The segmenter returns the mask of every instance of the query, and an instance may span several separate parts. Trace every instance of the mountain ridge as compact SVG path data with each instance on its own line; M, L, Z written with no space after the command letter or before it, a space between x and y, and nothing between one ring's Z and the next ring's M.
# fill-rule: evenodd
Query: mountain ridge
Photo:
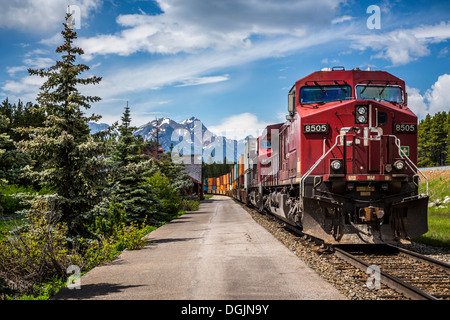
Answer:
M217 163L226 161L228 163L237 162L240 155L244 153L244 149L245 143L248 138L238 140L234 139L229 139L224 136L217 135L207 129L205 125L197 118L193 116L180 122L178 122L166 117L154 119L141 126L137 127L133 134L142 136L144 140L156 140L159 135L159 142L166 152L170 151L172 146L172 152L177 152L184 155L195 154L202 154L204 162L211 163L215 162ZM92 134L108 129L110 126L105 123L90 122L89 127Z

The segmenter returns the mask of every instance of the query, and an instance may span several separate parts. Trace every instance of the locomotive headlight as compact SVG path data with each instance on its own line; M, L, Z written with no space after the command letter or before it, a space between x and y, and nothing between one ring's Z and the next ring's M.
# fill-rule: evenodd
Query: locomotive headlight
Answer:
M336 171L340 170L342 168L342 164L341 161L337 160L333 160L335 161L332 161L331 166L332 169Z
M367 122L366 116L362 115L361 115L357 117L358 123L363 123Z
M363 123L367 123L368 117L368 110L367 106L356 106L355 111L355 117L356 123L363 124Z
M397 170L401 171L402 170L405 168L405 164L404 161L400 160L396 160L398 161L395 161L394 166L396 169Z
M361 115L365 115L367 112L367 108L364 106L359 107L357 109L357 113Z

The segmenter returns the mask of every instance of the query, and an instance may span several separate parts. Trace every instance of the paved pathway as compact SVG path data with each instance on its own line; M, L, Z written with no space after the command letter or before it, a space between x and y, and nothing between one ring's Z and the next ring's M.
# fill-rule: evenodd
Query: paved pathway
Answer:
M81 278L81 289L64 289L53 299L166 299L173 300L208 299L233 300L246 299L346 299L335 288L321 278L267 231L253 220L249 214L231 199L215 195L213 199L202 202L199 211L185 214L149 234L150 243L142 249L135 251L126 250L113 262L94 268Z

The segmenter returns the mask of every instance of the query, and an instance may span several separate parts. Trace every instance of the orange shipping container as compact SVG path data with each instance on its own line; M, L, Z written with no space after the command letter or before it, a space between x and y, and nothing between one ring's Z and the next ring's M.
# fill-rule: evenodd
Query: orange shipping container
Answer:
M239 176L244 175L244 155L241 155L239 159Z

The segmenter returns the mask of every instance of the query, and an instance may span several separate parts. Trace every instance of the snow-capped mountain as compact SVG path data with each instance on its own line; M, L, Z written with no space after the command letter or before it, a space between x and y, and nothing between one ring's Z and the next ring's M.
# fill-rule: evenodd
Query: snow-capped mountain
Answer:
M88 124L90 131L91 134L96 134L94 133L100 132L106 130L110 127L108 124L104 123L89 122Z
M153 120L137 128L133 134L140 135L146 140L159 140L159 142L166 152L171 151L186 155L189 154L202 154L204 162L212 163L213 162L223 162L225 158L227 162L232 162L237 161L240 155L244 153L244 148L246 139L239 140L228 139L223 136L218 136L208 130L200 120L194 117L192 117L179 123L169 118L161 118ZM101 124L93 123L90 127L92 133L107 129L108 124Z

